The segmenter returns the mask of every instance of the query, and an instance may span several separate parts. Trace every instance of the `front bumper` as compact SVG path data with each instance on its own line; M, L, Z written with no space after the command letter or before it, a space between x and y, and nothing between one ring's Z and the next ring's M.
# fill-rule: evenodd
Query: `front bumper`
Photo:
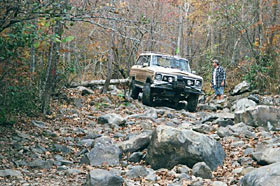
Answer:
M190 93L195 94L203 95L204 94L201 89L198 88L194 86L188 86L184 83L183 83L176 81L171 83L160 81L155 81L152 85L151 83L151 88L156 89L161 89L162 91L166 90L166 91L179 93L190 94Z

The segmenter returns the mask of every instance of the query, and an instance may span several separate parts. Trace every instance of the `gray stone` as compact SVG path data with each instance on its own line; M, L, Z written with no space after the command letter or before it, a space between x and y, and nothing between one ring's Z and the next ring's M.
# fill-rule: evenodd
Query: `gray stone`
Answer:
M278 162L280 162L280 147L276 148L274 148L270 147L270 148L261 149L261 151L259 151L252 153L253 157L258 163L258 164L262 165L266 165Z
M237 123L242 122L250 126L257 127L263 127L269 130L280 130L280 109L279 107L271 106L259 105L259 106L252 108L252 107L242 111L239 111L235 112L235 122Z
M120 149L125 153L128 152L133 152L145 149L149 144L151 140L152 132L145 132L138 135L130 137L129 140L124 141L118 144Z
M145 180L149 181L154 182L157 180L157 176L158 177L153 169L147 169L149 173L145 178Z
M66 172L66 174L71 175L75 175L80 174L83 172L81 170L75 169L68 169L64 172Z
M236 95L241 94L250 90L250 84L248 82L244 81L242 82L235 86L235 87L231 93L231 95Z
M200 163L197 163L193 166L192 171L192 172L194 176L199 177L206 179L211 179L212 177L212 173L210 168L203 162L198 162Z
M70 153L71 152L71 148L70 150L67 146L58 144L54 144L53 149L54 152L61 152L65 154Z
M73 98L73 101L76 108L82 108L83 106L83 99L79 98Z
M118 174L114 171L109 171L101 169L93 169L95 170L91 170L87 178L87 182L86 185L89 186L122 186L124 182L123 178Z
M255 169L245 175L240 181L240 185L243 186L278 186L280 181L280 173L279 175L280 169L280 163L275 163L270 165L264 166L260 168Z
M225 127L230 125L234 125L234 121L231 119L218 118L215 122L216 123L220 126Z
M256 136L256 135L253 131L253 127L247 125L241 122L241 123L236 124L232 126L228 126L231 131L232 131L232 135L244 137L251 138L255 138Z
M214 181L212 184L212 186L227 186L227 184L223 182L219 181Z
M100 137L103 136L95 132L91 132L89 133L84 137L82 138L85 139L95 139Z
M47 128L44 122L40 121L38 121L32 120L31 123L35 126L43 129L46 128Z
M82 139L84 140L80 140L77 145L85 147L91 147L93 145L94 139Z
M265 105L269 105L270 106L275 105L274 102L274 98L271 96L265 96L261 98L261 103L259 104Z
M178 164L183 164L192 167L196 163L201 162L205 162L213 171L218 165L222 165L225 154L223 149L220 143L215 140L204 135L190 130L182 129L178 129L166 126L158 126L153 133L151 142L149 146L146 158L146 162L151 165L153 169L166 168L172 168Z
M126 120L119 115L114 113L110 114L108 114L98 117L98 123L100 124L104 124L109 123L107 124L115 125L113 124L120 126L120 125L124 125L126 122Z
M239 111L244 110L250 107L255 107L257 105L254 101L247 99L249 98L244 98L239 100L232 106L231 110L232 109L234 111Z
M198 110L213 111L217 111L217 106L213 104L200 104L197 106Z
M201 123L205 123L209 121L210 122L211 122L217 119L219 117L217 115L213 114L209 115L208 115L204 117L201 119Z
M260 99L258 95L254 94L250 94L248 97L248 99L253 101L257 103L257 104L260 103Z
M21 177L22 175L23 174L19 171L10 169L6 169L4 170L0 170L0 177L5 177L9 176L14 177Z
M28 164L31 168L47 169L50 169L53 165L54 164L53 161L49 160L45 160L37 159L33 161Z
M143 153L141 152L135 152L131 154L128 159L129 162L136 162L134 163L139 162L141 161L143 157Z
M83 96L93 94L95 93L90 89L82 86L80 86L76 88L81 92L82 97Z
M188 166L184 165L179 165L175 166L172 170L177 173L185 173L189 174L190 170L191 170Z
M96 139L94 148L89 152L88 156L89 162L90 160L90 165L95 166L101 166L104 164L111 166L119 165L119 161L121 154L121 150L114 144L113 143L111 139L107 137L103 137Z
M143 166L135 166L130 169L129 170L126 174L127 177L130 178L139 178L146 177L149 173L147 169Z
M223 138L227 136L230 136L232 133L229 129L228 127L219 127L217 131L217 135L221 138Z
M206 134L210 133L213 129L214 128L210 126L205 124L200 124L202 125L195 125L193 128L194 131Z

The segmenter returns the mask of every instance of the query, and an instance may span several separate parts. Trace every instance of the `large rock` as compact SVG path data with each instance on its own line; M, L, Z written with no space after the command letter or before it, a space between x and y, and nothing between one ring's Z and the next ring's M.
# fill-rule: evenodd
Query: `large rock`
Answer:
M279 107L271 106L260 105L256 107L251 107L245 110L235 112L235 122L237 123L242 122L248 125L255 127L264 127L270 130L279 130L280 128L280 109Z
M278 186L280 182L280 173L279 175L280 169L280 163L276 163L256 169L248 173L241 179L240 184L242 186Z
M248 82L244 81L240 83L241 84L236 85L232 92L231 91L231 95L237 95L241 94L250 90L250 84Z
M248 99L249 98L245 98L241 99L235 102L235 103L232 107L231 109L235 111L245 110L246 109L250 107L255 107L257 105L256 102L253 101Z
M133 136L130 139L123 142L119 143L119 146L122 151L126 153L127 152L134 152L140 150L142 150L148 146L150 142L151 138L151 132L146 132L139 135Z
M126 120L119 115L117 114L113 113L111 114L107 114L99 117L98 119L98 123L101 124L119 125L124 125L126 122Z
M190 130L182 129L177 129L172 127L166 126L158 126L153 133L150 145L149 145L147 154L146 159L147 163L151 165L153 169L166 168L171 168L178 164L183 164L192 167L196 163L201 162L205 162L212 170L216 169L218 165L222 165L225 154L223 149L220 143L213 139L204 135Z
M238 123L232 126L228 126L227 128L229 129L230 135L239 136L249 138L255 138L256 136L256 134L255 134L253 129L255 129L251 126L249 126L244 123L240 122L242 123Z
M94 148L89 152L88 157L91 166L101 166L105 164L110 166L114 166L119 165L119 160L121 155L121 151L117 145L113 144L112 140L109 138L105 137L101 137L101 138L96 139Z
M87 182L86 185L89 186L122 186L124 182L123 178L115 171L109 171L101 169L93 169L95 170L91 170L87 178Z
M254 159L259 163L257 164L265 165L274 163L279 162L280 162L280 148L278 147L279 148L267 147L269 148L261 149L261 150L256 152L252 154Z

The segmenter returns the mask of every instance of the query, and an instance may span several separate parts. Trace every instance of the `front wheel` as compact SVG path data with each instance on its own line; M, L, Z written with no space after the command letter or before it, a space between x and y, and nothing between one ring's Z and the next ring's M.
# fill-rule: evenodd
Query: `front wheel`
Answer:
M187 105L187 110L191 112L195 112L197 108L198 101L199 95L197 94L190 94L187 99L188 104Z
M136 99L138 98L138 93L139 95L140 89L139 88L135 86L135 80L132 80L129 88L129 94L131 98Z
M144 87L143 88L143 92L142 103L145 105L150 106L152 105L152 101L153 101L151 88L150 83L145 83Z

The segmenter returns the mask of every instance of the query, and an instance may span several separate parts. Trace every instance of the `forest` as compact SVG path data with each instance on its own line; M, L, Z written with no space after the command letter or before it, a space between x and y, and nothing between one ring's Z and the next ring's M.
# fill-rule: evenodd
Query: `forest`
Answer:
M94 0L72 0L60 1L56 0L40 1L33 0L15 1L1 0L0 5L0 75L0 122L8 122L14 120L15 116L22 113L32 115L36 111L48 113L51 96L58 92L60 88L68 85L72 82L97 79L124 79L128 77L130 67L134 64L137 57L142 51L151 51L183 56L189 60L193 69L204 78L205 83L203 88L206 94L211 94L210 77L212 68L210 60L214 58L218 58L227 72L227 90L242 80L249 81L253 89L270 94L279 94L279 47L280 43L279 26L279 4L277 0L260 0L224 1L207 0L203 1L183 0L157 0L153 1L145 0L106 0L102 1Z
M0 0L0 185L37 185L142 186L255 186L264 185L275 186L279 185L280 160L279 156L280 124L280 5L278 0L63 0ZM137 94L129 97L129 72L142 52L151 52L180 56L188 60L199 81L193 80L193 85L200 86L203 78L202 95L196 95L194 110L187 109L185 103L191 103L191 99L181 100L174 105L171 100L159 101L135 88ZM211 86L213 59L217 60L226 72L225 99L217 100Z

